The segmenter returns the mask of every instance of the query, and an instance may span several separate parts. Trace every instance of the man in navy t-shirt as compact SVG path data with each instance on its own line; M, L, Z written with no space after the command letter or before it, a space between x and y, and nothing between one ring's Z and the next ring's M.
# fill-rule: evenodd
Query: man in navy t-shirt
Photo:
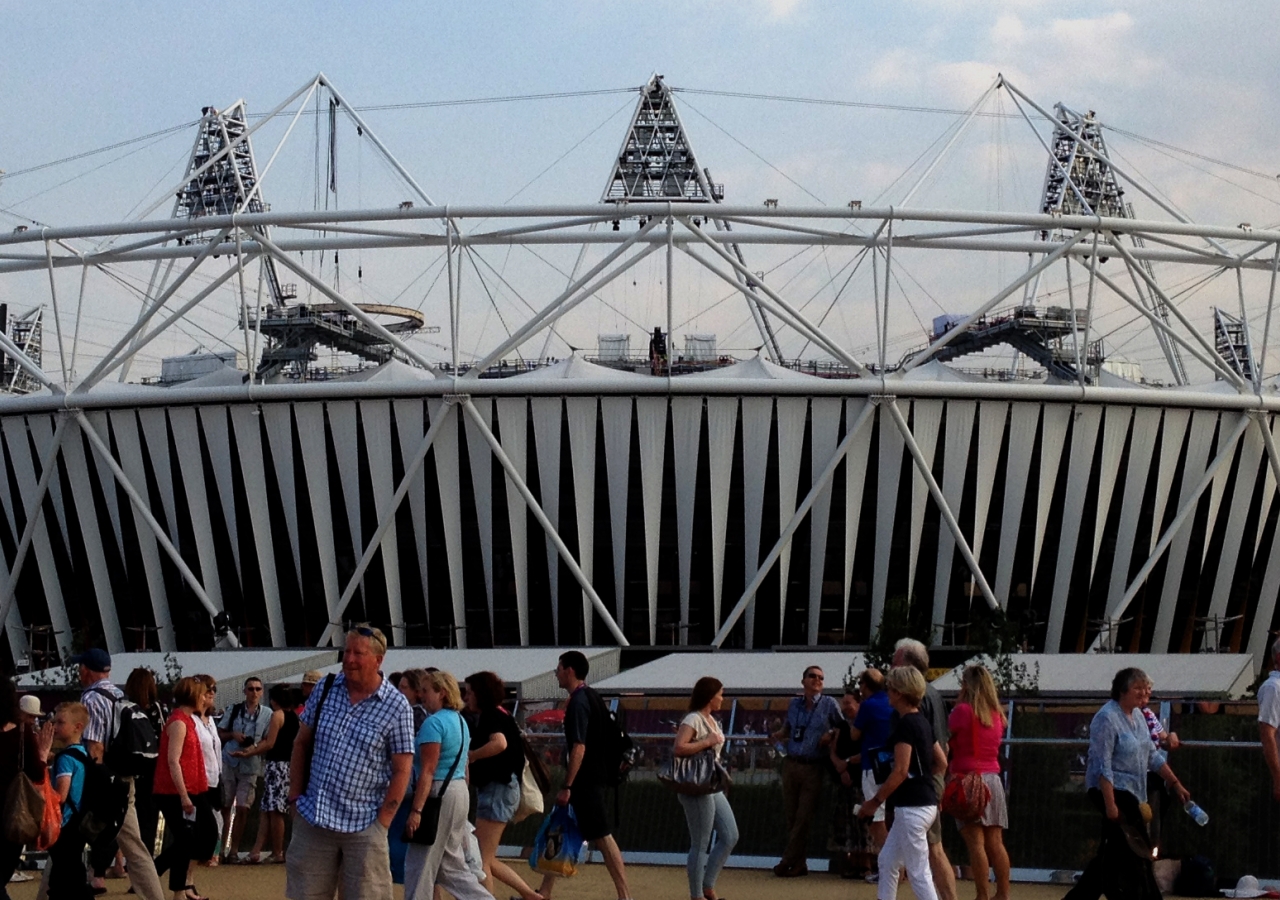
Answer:
M850 732L851 738L862 741L862 793L864 799L874 796L880 785L876 780L872 768L873 759L877 751L886 747L892 728L893 711L885 688L884 674L877 669L868 668L859 676L858 683L863 699ZM883 846L887 835L884 807L878 807L867 827L877 853Z

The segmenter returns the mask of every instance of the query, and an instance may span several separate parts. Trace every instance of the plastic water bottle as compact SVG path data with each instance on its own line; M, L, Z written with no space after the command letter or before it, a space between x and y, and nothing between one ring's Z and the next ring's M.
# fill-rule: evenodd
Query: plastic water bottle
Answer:
M1188 800L1184 807L1187 814L1194 820L1196 824L1202 827L1208 824L1209 818L1208 814L1193 800Z

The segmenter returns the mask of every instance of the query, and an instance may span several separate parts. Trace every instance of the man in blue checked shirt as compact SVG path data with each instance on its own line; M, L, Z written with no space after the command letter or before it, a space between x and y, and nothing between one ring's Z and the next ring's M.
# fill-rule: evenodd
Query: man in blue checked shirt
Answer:
M386 650L386 638L378 629L362 624L347 632L340 675L327 677L311 694L301 714L290 767L290 801L294 809L292 838L288 849L286 895L294 900L332 900L340 886L342 897L391 900L393 891L388 846L388 828L403 798L410 778L414 734L412 709L399 690L384 679L380 670Z

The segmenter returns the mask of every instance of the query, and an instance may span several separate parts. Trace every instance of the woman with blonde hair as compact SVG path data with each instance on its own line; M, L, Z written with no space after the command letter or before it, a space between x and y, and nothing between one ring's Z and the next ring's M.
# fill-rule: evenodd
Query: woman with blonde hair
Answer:
M988 900L988 868L994 869L996 878L995 900L1009 900L1011 863L1003 842L1003 830L1008 827L1007 803L1000 773L999 752L1006 725L995 684L988 670L980 665L969 665L962 673L959 701L948 719L951 757L951 777L961 777L970 773L979 773L990 794L990 799L979 819L957 822L967 847L975 884L977 900Z
M428 674L422 692L422 702L430 714L418 732L413 766L416 785L405 829L405 836L411 839L421 825L423 812L429 797L441 798L441 807L434 842L429 845L413 842L408 847L405 868L405 900L432 900L436 885L442 887L458 900L493 900L466 863L463 846L471 825L467 821L469 798L466 779L469 729L459 712L463 706L458 682L448 672L436 671Z

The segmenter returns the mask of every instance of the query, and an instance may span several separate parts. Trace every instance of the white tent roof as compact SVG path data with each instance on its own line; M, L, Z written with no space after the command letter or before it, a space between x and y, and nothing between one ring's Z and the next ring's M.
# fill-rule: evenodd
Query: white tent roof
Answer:
M722 367L677 377L692 379L738 379L761 380L806 380L812 377L775 364L758 355L753 358Z
M385 674L412 668L434 667L450 673L460 680L477 671L493 671L501 677L509 688L514 688L519 699L526 700L560 699L564 697L553 674L560 654L571 649L579 649L587 658L590 665L589 679L592 683L615 675L619 668L620 652L618 648L598 647L525 647L519 648L472 649L393 648L388 650L382 669ZM340 665L333 663L320 670L326 674L340 671Z
M674 653L603 680L592 680L593 686L604 693L688 694L699 677L711 675L723 681L725 693L778 694L795 694L800 692L803 671L809 666L816 665L825 670L827 691L839 690L851 665L856 675L865 665L863 654L851 651L771 651L749 652L720 651L712 653Z
M238 386L244 384L246 380L246 373L231 365L225 364L219 368L198 377L182 383L182 387L186 388L195 387L213 387Z
M1235 699L1243 695L1255 677L1252 654L1065 654L1015 654L1012 658L1015 665L1026 665L1029 675L1039 666L1039 696L1050 698L1107 698L1110 693L1111 682L1116 672L1127 667L1141 668L1153 680L1155 696L1163 699L1209 697ZM958 693L961 665L932 682L943 693Z
M638 373L627 372L596 364L583 359L575 353L570 356L551 365L518 375L511 379L523 382L534 382L560 380L612 379L617 380L641 380L648 381L649 377Z
M394 359L375 367L366 368L333 380L344 382L366 382L370 381L385 382L428 381L436 379L430 372L417 366L412 366Z
M903 381L931 382L984 382L988 380L980 376L958 371L937 360L931 360L911 370L901 377Z
M159 675L162 681L171 681L179 677L198 674L209 674L220 683L238 685L251 676L257 676L267 683L299 681L304 672L331 664L336 660L337 652L334 648L313 648L290 649L255 648L206 651L182 651L166 654L156 651L113 654L111 674L113 682L123 685L129 673L136 667L150 668ZM64 687L75 683L75 670L60 667L22 675L18 681L19 688Z

